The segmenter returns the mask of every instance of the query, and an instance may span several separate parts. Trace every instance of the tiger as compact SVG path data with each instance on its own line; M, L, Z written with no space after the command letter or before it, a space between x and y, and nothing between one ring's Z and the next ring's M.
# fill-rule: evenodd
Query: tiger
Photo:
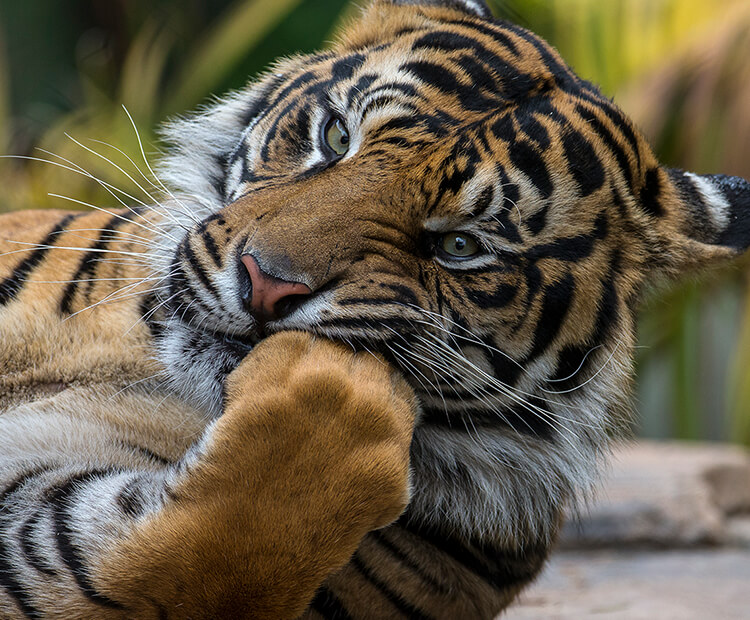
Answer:
M662 166L630 119L592 84L578 77L549 44L521 27L495 18L483 0L371 0L326 51L282 59L247 87L167 124L154 204L118 204L92 211L34 210L0 216L0 614L4 618L494 618L541 572L567 512L585 505L606 462L609 444L628 427L636 310L648 285L739 257L750 244L750 182L736 177L696 174Z

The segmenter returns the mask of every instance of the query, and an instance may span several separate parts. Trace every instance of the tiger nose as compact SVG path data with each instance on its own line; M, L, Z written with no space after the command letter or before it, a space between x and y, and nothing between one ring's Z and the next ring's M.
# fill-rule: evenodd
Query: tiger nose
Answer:
M289 314L303 298L310 295L313 291L306 285L299 282L291 282L273 276L263 271L253 256L249 254L241 255L241 261L245 267L250 278L251 288L242 298L246 308L261 324L267 321L281 318Z

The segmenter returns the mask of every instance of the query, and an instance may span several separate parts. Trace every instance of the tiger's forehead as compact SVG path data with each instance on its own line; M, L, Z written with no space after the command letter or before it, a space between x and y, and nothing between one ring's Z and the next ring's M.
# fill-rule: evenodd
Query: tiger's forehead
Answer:
M377 176L381 186L387 185L389 169L400 170L395 182L421 195L411 202L421 221L440 222L442 226L497 217L498 212L514 211L514 222L548 221L551 209L556 216L575 208L581 199L588 199L607 183L599 155L601 137L591 133L603 117L621 118L620 113L589 84L578 78L547 43L517 26L484 20L422 20L417 26L396 30L385 28L364 44L351 45L346 40L327 52L288 59L258 85L241 154L246 164L243 173L235 161L233 177L242 179L235 195L281 183L294 183L326 168L319 138L328 118L341 118L349 132L350 148L335 166L357 166L362 177Z
M381 33L380 38L355 49L343 45L321 54L295 57L279 64L276 71L257 86L248 114L249 124L245 138L250 155L254 156L263 142L263 161L269 161L268 150L274 147L290 151L284 142L303 146L303 142L315 142L314 130L327 116L336 115L345 121L352 138L351 158L377 131L383 144L408 147L423 154L427 148L457 139L510 109L522 116L531 101L580 90L578 79L543 41L521 29L497 24L468 22L464 20L452 23L441 21L417 28ZM401 134L410 133L408 141L397 134ZM507 138L508 128L499 126Z
M451 22L440 21L418 28L381 33L379 39L362 48L351 49L344 45L335 47L329 52L307 57L298 57L281 65L277 76L284 94L299 89L306 96L324 96L341 111L367 104L374 91L390 90L392 99L417 99L426 107L452 112L464 119L474 118L494 112L501 106L516 103L578 80L553 49L535 35L508 25L464 21Z

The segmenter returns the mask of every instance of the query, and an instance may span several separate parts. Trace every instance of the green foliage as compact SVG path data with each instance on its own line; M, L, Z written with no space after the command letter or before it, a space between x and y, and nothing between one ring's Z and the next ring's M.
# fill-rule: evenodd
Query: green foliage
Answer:
M144 199L148 199L116 166L136 173L130 161L117 150L138 155L140 146L123 104L132 116L150 157L159 149L153 128L167 117L193 109L208 97L241 86L278 56L315 49L331 39L335 25L358 8L347 0L133 0L126 2L68 0L64 2L0 0L0 151L43 158L71 167L61 157L84 166L91 174ZM648 134L663 162L701 172L725 172L750 177L750 9L746 0L725 0L721 3L686 0L491 0L495 13L534 30L552 42L579 73L614 97ZM650 435L726 439L750 442L750 307L745 303L750 289L747 271L736 268L652 296L641 325L644 347L640 350L638 399L645 433ZM0 159L0 180L5 190L1 208L76 207L49 196L50 192L108 208L114 199L89 177L55 166ZM104 157L96 156L66 137L66 133Z
M111 206L113 199L100 183L92 182L89 174L144 200L150 199L120 169L128 169L135 180L140 175L125 153L139 154L140 147L134 124L151 159L159 148L154 129L168 117L191 110L211 96L241 86L280 55L315 50L330 38L330 27L347 4L346 0L196 0L189 2L134 0L105 7L80 0L67 3L22 2L0 0L0 12L9 62L0 64L0 98L4 67L10 67L12 94L0 100L9 104L13 112L0 117L2 151L54 161L53 165L30 165L23 161L3 161L0 178L10 188L0 210L49 206L74 208L81 203ZM72 162L85 163L86 174L71 173ZM63 204L48 192L81 201Z

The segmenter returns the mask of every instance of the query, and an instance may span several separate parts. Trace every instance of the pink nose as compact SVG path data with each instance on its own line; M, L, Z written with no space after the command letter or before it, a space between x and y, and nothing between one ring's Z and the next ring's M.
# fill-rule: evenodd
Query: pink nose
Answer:
M289 313L300 296L306 296L312 293L311 289L303 283L286 281L267 274L260 267L252 255L246 254L241 256L241 260L248 272L252 285L252 293L249 309L256 318L263 322L280 318Z

